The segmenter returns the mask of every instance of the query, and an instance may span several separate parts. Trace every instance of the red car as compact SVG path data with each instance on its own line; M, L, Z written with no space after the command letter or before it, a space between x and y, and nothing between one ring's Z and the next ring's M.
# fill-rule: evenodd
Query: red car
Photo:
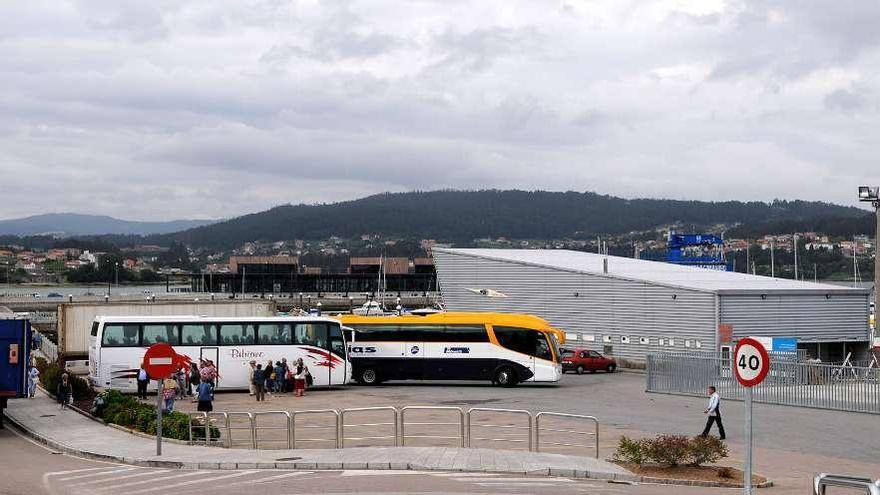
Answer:
M567 371L574 371L578 374L582 374L585 371L594 372L598 370L603 370L609 373L613 373L616 368L616 361L612 358L606 357L596 351L583 348L577 348L575 349L567 349L562 352L562 369L564 374Z

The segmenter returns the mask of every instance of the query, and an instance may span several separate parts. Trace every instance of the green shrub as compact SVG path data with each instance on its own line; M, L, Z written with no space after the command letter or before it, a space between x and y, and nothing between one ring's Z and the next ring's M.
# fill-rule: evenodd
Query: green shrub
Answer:
M614 461L640 465L649 461L654 463L673 467L688 463L695 466L715 462L729 455L727 446L717 437L698 437L691 438L681 435L661 435L653 439L634 440L624 436L620 438L617 449L613 457Z
M691 464L697 466L708 463L713 463L728 456L729 452L726 444L717 437L713 436L702 437L698 436L691 439L689 448Z
M661 435L656 438L646 441L646 456L654 462L658 464L670 466L674 467L687 462L690 460L690 440L687 436L681 435Z
M114 390L108 390L96 397L93 409L96 416L101 417L104 421L140 431L155 436L157 428L157 416L155 403L142 403L132 395L126 395ZM162 425L163 429L162 436L166 438L189 441L189 415L179 412L174 412L163 415ZM212 426L210 429L212 438L220 438L220 432L218 428ZM197 438L204 438L204 429L196 429L193 434Z
M622 435L619 441L617 449L613 457L615 461L642 465L647 459L645 445L647 440L634 440Z

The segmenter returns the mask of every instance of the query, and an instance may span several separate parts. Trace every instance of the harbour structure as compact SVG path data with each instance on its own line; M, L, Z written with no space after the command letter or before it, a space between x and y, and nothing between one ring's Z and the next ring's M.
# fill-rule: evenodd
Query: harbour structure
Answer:
M667 263L567 250L487 249L434 248L433 252L440 291L446 308L455 311L484 311L532 313L547 319L554 326L566 330L567 345L590 348L634 360L643 360L647 354L661 352L713 352L728 353L738 339L745 336L767 337L789 342L795 339L797 348L823 361L843 361L850 352L855 360L867 355L870 336L868 321L869 290L864 289L706 269Z

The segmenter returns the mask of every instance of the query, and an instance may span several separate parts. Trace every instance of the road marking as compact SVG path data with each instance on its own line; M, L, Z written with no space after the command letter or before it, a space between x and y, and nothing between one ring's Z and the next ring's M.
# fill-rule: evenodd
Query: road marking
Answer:
M441 473L433 472L428 474L432 476L443 477L457 477L480 478L493 477L502 476L502 473L473 473L451 472L443 472Z
M123 476L119 476L106 479L93 480L69 485L73 487L87 485L105 483L109 481L117 482L118 481L131 478L138 477L150 474L159 474L164 473L170 470L158 470L146 469L138 473Z
M132 467L117 469L95 473L82 474L80 475L67 477L58 479L57 481L62 482L93 477L104 476L113 474L121 472L125 472L132 471L138 468Z
M517 482L508 483L504 482L476 482L471 484L486 487L504 487L508 488L513 487L530 487L555 486L555 483L544 481L546 482L535 482L533 483Z
M426 471L400 470L344 470L341 474L342 477L367 476L383 476L406 475L417 475L434 474Z
M46 473L45 476L49 477L77 473L83 472L100 470L107 469L107 467L99 467L95 468L89 468L73 470L53 472Z
M567 483L574 483L575 481L568 479L560 479L540 478L536 479L530 478L497 478L489 480L481 480L477 478L461 477L462 478L455 477L457 478L447 478L455 481L477 483L496 483L500 484L507 483L560 483L558 484Z
M303 471L295 472L286 473L256 480L248 480L232 483L232 486L244 484L253 484L270 483L281 479L298 476L304 475L313 474L313 472Z
M95 489L99 491L112 490L151 483L160 482L164 482L168 480L190 476L201 474L204 472L200 471L189 471L184 473L171 476L164 477L157 479L153 479L138 481L130 483L124 483L118 486L102 487Z
M200 483L204 484L213 483L221 480L244 476L260 472L257 470L247 470L249 471L237 472L221 476L219 476L202 479L190 480L178 483L168 484L164 484L167 479L152 480L158 482L159 486L152 487L133 491L125 491L126 495L134 495L140 493L146 493L154 491L164 490ZM208 474L204 471L198 474Z

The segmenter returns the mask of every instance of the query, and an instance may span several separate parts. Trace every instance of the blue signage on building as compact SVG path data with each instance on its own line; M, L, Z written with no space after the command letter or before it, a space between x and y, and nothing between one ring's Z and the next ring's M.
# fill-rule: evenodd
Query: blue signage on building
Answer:
M774 337L772 340L772 352L784 352L797 353L797 338L786 338Z

